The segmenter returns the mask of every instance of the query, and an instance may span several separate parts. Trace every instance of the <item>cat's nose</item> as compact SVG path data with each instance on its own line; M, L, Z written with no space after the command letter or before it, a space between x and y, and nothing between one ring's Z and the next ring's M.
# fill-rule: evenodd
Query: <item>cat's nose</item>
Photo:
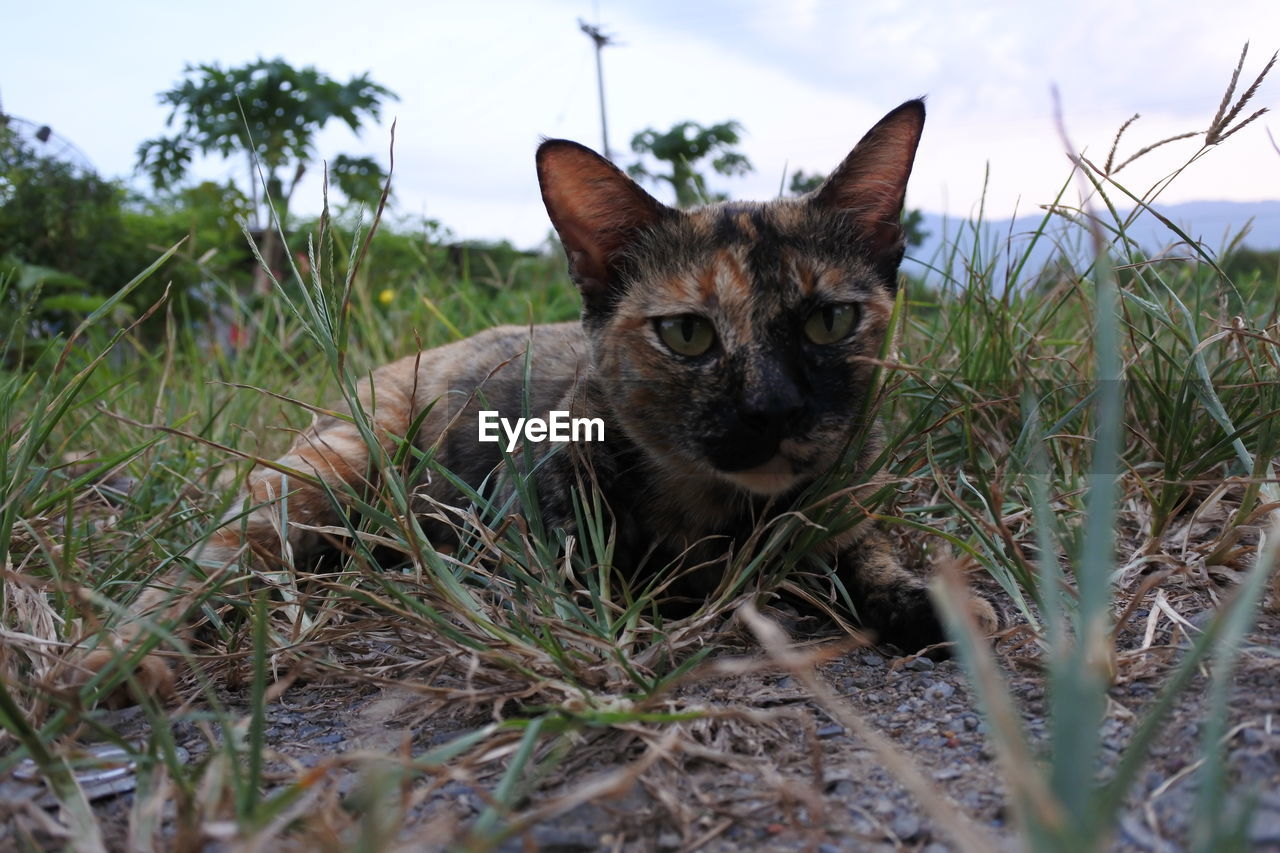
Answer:
M775 434L784 433L789 425L795 421L803 411L804 401L800 390L793 381L779 369L766 371L762 381L747 389L739 401L737 414L742 425L753 431L764 434Z
M708 457L715 466L724 471L737 471L755 468L768 462L778 454L781 441L796 432L804 407L798 391L780 389L769 393L758 393L740 399L731 412L726 428L707 448Z
M805 398L797 384L778 366L758 368L725 413L724 431L707 446L708 459L718 468L725 471L740 471L766 464L778 454L780 443L795 432L805 409Z
M788 434L798 419L803 409L799 407L763 412L739 412L739 420L744 430L757 436L775 441L780 440Z

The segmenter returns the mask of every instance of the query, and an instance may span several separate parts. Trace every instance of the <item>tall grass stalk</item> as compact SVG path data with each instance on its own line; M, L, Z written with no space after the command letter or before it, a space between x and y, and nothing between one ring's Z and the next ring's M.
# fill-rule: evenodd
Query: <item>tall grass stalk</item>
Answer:
M1148 430L1147 450L1162 448L1164 487L1177 490L1182 482L1223 461L1219 456L1186 457L1183 445L1206 438L1184 430L1187 421L1206 427L1198 413L1208 413L1210 446L1228 444L1242 467L1269 497L1276 493L1271 460L1277 448L1269 428L1250 451L1216 390L1223 377L1210 371L1196 318L1154 268L1131 254L1133 281L1149 288L1148 279L1158 282L1158 299L1125 292L1127 313L1120 315L1121 295L1099 217L1089 212L1096 257L1092 266L1095 380L1089 399L1093 427L1081 539L1067 551L1075 595L1065 599L1056 593L1065 581L1059 566L1059 521L1051 509L1044 450L1035 450L1030 482L1039 565L1038 580L1049 703L1049 756L1044 764L1035 760L1012 696L964 603L963 586L953 565L936 581L934 592L993 731L1023 838L1029 849L1048 851L1108 850L1137 773L1151 745L1202 663L1212 656L1215 677L1209 694L1191 846L1198 851L1242 849L1247 814L1226 815L1224 783L1225 765L1219 743L1224 733L1232 666L1276 563L1279 520L1260 539L1253 564L1230 602L1217 613L1168 678L1155 702L1143 714L1117 763L1100 779L1105 760L1101 734L1107 699L1115 671L1113 619L1119 487L1123 477L1126 428ZM1125 316L1131 341L1140 341L1129 365L1145 379L1128 390L1139 406L1150 405L1164 417L1129 428L1120 319ZM1120 187L1112 178L1081 159L1077 166L1108 206L1116 243L1132 254L1124 220L1107 199L1103 184ZM1144 486L1155 510L1150 542L1156 546L1182 500L1171 503ZM1034 444L1048 443L1038 400L1025 407ZM1175 321L1159 302L1172 301L1180 318ZM1171 342L1186 349L1177 356L1164 347ZM1157 373L1144 373L1147 358L1155 361ZM1189 364L1187 371L1169 370L1177 362ZM1272 370L1265 380L1273 386L1277 378Z
M261 300L238 295L235 282L215 283L227 321L246 331L246 345L213 341L211 328L170 322L162 351L110 313L173 253L172 249L73 332L45 347L11 342L28 331L19 309L0 348L0 631L0 774L31 757L64 810L61 823L91 850L107 843L66 751L75 734L124 746L137 762L139 786L128 829L140 848L166 838L190 849L211 843L266 847L284 837L373 850L394 847L431 791L459 779L487 792L479 816L452 839L491 850L537 822L707 753L689 734L697 724L731 717L758 724L757 708L722 708L674 689L741 642L729 614L788 593L850 627L849 598L820 556L823 540L868 519L899 532L907 562L943 564L939 601L988 719L1024 845L1049 851L1104 848L1150 746L1203 665L1211 667L1193 848L1206 851L1241 837L1221 756L1231 670L1280 545L1275 529L1255 545L1256 533L1280 503L1272 460L1280 443L1275 299L1264 283L1228 283L1207 250L1194 246L1195 263L1156 257L1134 243L1115 198L1149 209L1162 189L1133 192L1115 179L1132 158L1110 158L1119 168L1080 163L1096 203L1066 206L1066 182L1025 242L990 236L981 207L930 264L932 281L901 291L891 325L904 344L880 352L882 392L867 404L889 424L884 448L860 480L837 470L739 551L714 595L690 616L672 620L658 607L672 573L640 581L617 573L614 532L602 497L586 483L575 500L576 536L545 528L529 474L536 460L513 458L515 496L504 504L457 480L414 435L384 437L357 389L374 365L499 324L571 319L579 302L554 253L499 267L487 258L444 271L425 262L436 247L413 244L411 269L381 267L378 216L369 229L338 227L325 212L309 237L279 234L283 245L307 246ZM371 468L358 488L324 486L307 471L284 471L286 483L322 485L341 520L320 532L345 546L331 562L262 573L256 590L199 565L199 545L221 522L250 466L269 464L326 399L339 399L369 448ZM448 743L360 761L364 780L344 800L337 781L358 759L335 756L283 777L269 735L271 705L293 680L329 677L413 689L449 708L482 702L493 718ZM1136 574L1151 562L1198 562L1226 572L1251 551L1256 558L1229 602L1194 640L1135 724L1126 750L1107 771L1100 732L1123 624ZM1049 684L1049 752L1043 759L1023 730L1018 707L962 602L958 562L991 576L1034 636ZM65 674L78 649L107 645L132 596L176 567L201 588L199 640L185 645L158 619L97 678L69 686ZM866 736L954 839L975 850L991 842L982 828L946 818L947 803L913 761L811 679L814 661L753 621L771 656L797 674L829 712ZM99 703L125 684L137 658L159 648L185 665L176 710L133 688L151 734L125 742ZM640 757L548 801L539 788L599 744L642 744ZM454 480L466 505L425 508L452 527L456 543L439 550L421 525L415 486L428 476ZM1216 541L1188 542L1196 515L1219 501L1230 507ZM183 724L205 733L207 755L187 763L175 730ZM1216 140L1238 130L1239 103L1215 118ZM1053 241L1061 250L1045 269L1033 269L1034 248ZM123 472L132 485L104 498L103 479ZM228 701L228 685L243 684L244 712ZM1116 532L1139 517L1141 542ZM1239 324L1216 322L1228 306ZM277 507L289 524L288 494ZM14 301L0 280L0 304Z

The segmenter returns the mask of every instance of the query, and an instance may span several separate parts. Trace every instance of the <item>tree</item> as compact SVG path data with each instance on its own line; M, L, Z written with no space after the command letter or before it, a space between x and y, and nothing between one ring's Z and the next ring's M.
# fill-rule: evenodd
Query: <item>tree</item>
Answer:
M825 180L825 176L820 173L806 173L800 169L792 174L789 186L789 193L795 196L804 195L819 188Z
M383 102L398 96L363 73L342 84L310 66L296 69L281 59L261 60L225 70L216 63L185 67L185 79L173 88L159 94L160 103L172 106L166 125L178 127L175 135L147 140L138 147L138 169L148 175L157 189L171 188L183 179L195 153L246 157L249 170L249 191L257 227L271 224L264 204L259 203L258 165L265 176L267 190L283 222L293 192L314 155L314 136L331 120L340 120L358 134L365 119L378 120ZM333 174L340 191L366 193L371 180L379 184L385 175L372 159L347 157Z
M376 206L386 182L386 173L373 158L339 154L328 163L328 173L330 181L348 200L370 207Z
M912 248L922 246L930 233L923 228L924 217L920 210L903 210L901 221L907 246ZM818 189L827 178L820 173L805 173L800 169L792 174L788 189L789 193L794 196L804 195Z
M928 231L923 228L924 217L922 212L916 208L911 210L904 210L902 218L902 224L905 234L907 246L914 248L922 246L929 235Z
M217 278L235 265L248 265L251 260L233 218L247 211L249 200L233 187L209 183L183 189L149 202L129 195L119 182L103 178L91 170L43 156L0 122L0 311L30 318L24 325L34 341L72 327L153 262L166 249L182 240L179 250L158 275L150 277L116 308L119 316L137 316L159 300L168 288L174 306L187 318L200 316L206 308L196 292L212 277ZM159 334L165 317L159 312L142 331Z
M669 167L667 172L651 171L641 160L626 170L634 178L658 183L665 182L674 189L677 207L685 208L710 201L723 200L724 195L708 192L704 177L695 167L699 161L713 155L710 166L718 174L729 176L746 174L754 169L746 156L733 149L740 141L741 125L735 121L726 121L707 128L691 121L682 121L663 133L650 128L636 134L631 141L632 151L642 156L647 155Z

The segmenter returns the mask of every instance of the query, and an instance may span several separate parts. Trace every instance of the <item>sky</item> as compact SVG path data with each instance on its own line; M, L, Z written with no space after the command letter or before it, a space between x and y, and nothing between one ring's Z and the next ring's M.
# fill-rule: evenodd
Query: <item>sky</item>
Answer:
M240 64L263 56L316 67L341 81L364 71L400 96L358 136L332 125L318 137L317 157L368 153L386 164L391 122L396 121L394 190L397 216L436 218L460 239L506 239L530 248L550 233L536 184L532 153L543 136L575 139L600 150L601 135L593 43L578 29L579 18L598 23L619 42L603 51L610 145L622 166L634 161L628 141L643 128L667 129L683 119L708 124L733 119L745 129L740 149L756 167L751 175L709 181L735 198L772 198L790 171L829 172L878 118L906 99L926 94L929 114L908 195L909 207L965 218L982 206L991 219L1032 212L1055 197L1070 176L1052 93L1060 95L1062 125L1072 146L1103 160L1121 123L1140 113L1120 143L1120 157L1173 134L1203 129L1210 123L1245 41L1253 41L1242 78L1250 82L1280 44L1280 4L1270 0L1075 0L1071 4L996 0L899 0L736 2L728 0L503 0L331 3L227 0L196 4L165 2L43 3L0 0L0 105L9 114L48 126L82 150L100 172L146 186L132 171L139 142L165 133L167 112L155 95L179 81L186 63ZM1163 200L1280 200L1280 156L1267 132L1280 141L1280 112L1266 115L1192 165L1164 192ZM1192 139L1162 147L1119 175L1129 188L1142 191L1186 161L1200 146ZM198 177L245 180L242 161L198 161ZM317 165L295 194L295 209L318 210L322 199ZM1279 106L1279 68L1249 106Z

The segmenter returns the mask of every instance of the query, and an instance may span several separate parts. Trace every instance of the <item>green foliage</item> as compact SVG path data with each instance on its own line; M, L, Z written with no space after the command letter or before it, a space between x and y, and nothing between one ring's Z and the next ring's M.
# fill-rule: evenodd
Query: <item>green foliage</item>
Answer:
M0 434L19 436L5 448L10 502L0 524L16 563L93 589L98 602L146 584L155 566L185 552L212 529L230 488L214 475L237 464L211 442L270 458L312 414L302 403L352 394L355 382L376 364L501 323L569 319L578 309L559 256L522 254L504 245L442 247L430 222L367 234L320 220L306 225L314 266L255 303L237 302L231 289L217 288L250 335L240 348L213 347L189 324L170 328L172 362L124 335L115 341L95 322L57 371L57 350L0 378ZM405 784L437 763L468 761L501 747L511 754L490 808L474 828L501 838L533 779L556 768L584 737L617 727L680 726L701 711L647 702L699 658L667 654L676 637L709 636L718 611L759 584L774 585L809 571L808 542L788 551L746 549L698 624L651 620L652 589L631 589L610 571L612 535L598 507L584 499L570 577L554 569L567 544L536 525L500 524L510 509L475 502L492 529L477 525L445 561L411 522L413 470L432 465L431 457L407 446L380 447L367 414L357 408L383 479L376 491L338 496L364 520L351 522L349 555L325 574L306 611L261 595L222 595L214 642L240 650L250 703L247 712L224 710L210 688L198 713L232 734L209 744L210 760L187 766L166 762L166 712L150 706L156 742L130 748L141 767L165 765L184 794L173 799L179 823L223 819L245 838L281 831L273 819L321 779L302 777L265 784L267 674L280 656L297 654L340 672L344 664L328 645L352 643L345 618L393 619L397 636L510 679L530 706L513 704L508 719L416 756L385 784ZM1079 496L1101 476L1089 463L1115 468L1078 437L1100 434L1093 387L1095 282L1090 271L1058 270L1059 286L1044 292L1022 287L994 296L983 277L991 257L956 260L956 280L937 295L941 310L909 318L909 370L889 372L893 388L889 454L903 460L896 473L942 499L902 496L897 521L953 543L1030 602L1045 641L1068 634L1097 637L1098 614L1110 613L1112 557L1096 544L1086 561L1082 542L1116 529L1115 501L1087 508ZM1213 328L1197 309L1189 326L1171 322L1178 301L1214 289L1217 273L1209 266L1168 262L1116 277L1126 310L1112 310L1124 364L1148 364L1201 351L1217 387L1234 385L1247 365L1233 363L1236 340L1200 347L1189 339ZM1058 694L1076 716L1055 718L1057 787L1085 790L1070 801L1070 825L1022 826L1043 845L1105 835L1110 818L1097 802L1122 803L1122 785L1094 786L1096 717L1108 647L1065 644L1050 660ZM102 728L104 718L40 687L37 677L0 679L0 719L72 808L78 795L53 744L76 723ZM1111 407L1112 438L1133 471L1159 457L1133 426L1175 434L1181 423L1148 422L1137 400L1125 398L1121 434ZM138 480L116 523L104 531L81 494L91 491L95 475L121 464ZM1007 777L1014 795L1043 796L1037 760L1029 751ZM1203 645L1227 661L1250 602L1244 601ZM378 571L362 542L373 530L407 561L403 571ZM1045 597L1042 590L1063 588L1091 570L1090 618L1077 617L1070 596ZM1153 474L1149 481L1223 479L1221 459ZM1236 307L1255 325L1275 319L1263 287L1244 290ZM93 472L78 479L59 469L64 452L86 447L97 451ZM1049 574L1053 558L1018 574L1037 534L1044 554L1065 554L1075 573ZM1030 510L1046 527L1003 540L1000 526ZM25 646L9 656L10 674L36 672L45 658ZM1167 384L1154 383L1140 393L1168 398L1200 419L1206 398L1180 403ZM120 671L84 688L83 705L125 678ZM1260 423L1244 437L1254 453L1267 454ZM372 816L387 798L371 795L351 805ZM192 234L220 223L188 211ZM78 606L65 596L57 610L73 626ZM199 191L235 204L234 193L210 184ZM825 526L789 518L820 541ZM253 387L284 391L298 402L261 395ZM41 556L44 541L57 544L57 558ZM1172 290L1154 310L1161 280ZM1070 633L1050 626L1077 618ZM182 435L144 427L158 422ZM1176 676L1196 671L1190 658ZM126 417L108 421L104 407ZM210 662L192 657L196 673Z
M928 237L930 233L923 228L923 214L919 209L903 210L902 225L905 232L906 244L909 248L921 246Z
M1225 748L1232 668L1276 567L1280 541L1280 490L1276 480L1279 343L1274 285L1257 274L1232 282L1209 252L1156 212L1173 237L1196 255L1196 260L1148 258L1125 232L1134 217L1118 214L1118 199L1147 210L1163 183L1140 195L1117 181L1109 158L1103 168L1081 157L1075 162L1099 209L1078 211L1055 200L1022 255L1006 255L997 266L976 237L971 253L951 252L956 288L929 320L938 351L951 351L955 369L915 373L904 385L923 377L916 399L949 409L953 425L928 438L927 462L955 524L943 523L1015 598L1035 631L1046 678L1048 729L1044 742L1029 738L992 652L964 608L957 569L944 572L934 591L992 730L1019 833L1027 850L1096 851L1112 849L1119 818L1150 749L1178 703L1188 701L1193 677L1212 659L1214 676L1203 714L1194 822L1187 847L1202 852L1244 848L1242 815L1227 807ZM1202 564L1233 568L1240 585L1203 626L1185 634L1191 645L1165 676L1155 699L1133 720L1130 741L1112 758L1101 734L1112 682L1119 675L1122 620L1152 589L1139 581L1145 563L1185 565L1192 539ZM1240 66L1194 160L1260 114L1229 127L1275 61L1274 56L1254 85L1231 104ZM1061 237L1051 219L1091 244L1093 259L1081 265L1067 246L1043 272L1025 269L1035 242ZM1205 535L1191 525L1216 500L1232 506L1220 528ZM1002 295L991 295L988 281L999 265L1011 272Z
M3 304L11 312L22 304L29 319L28 333L37 337L66 330L103 303L166 248L182 243L160 274L150 277L115 307L117 318L139 317L168 291L180 317L193 320L203 316L209 307L202 290L209 283L248 269L250 256L237 221L249 211L249 200L231 184L205 183L168 192L152 200L132 199L120 184L60 161L41 157L14 136L0 131L0 274L12 281ZM145 335L159 332L158 318L141 331Z
M122 185L61 161L40 156L16 136L0 129L0 275L11 280L3 306L11 312L23 303L35 332L68 328L76 319L96 309L154 258L158 251L176 242L181 235L131 211ZM159 299L166 283L157 276L117 306L121 316L136 315Z
M1229 280L1243 284L1258 280L1280 287L1280 250L1257 250L1246 247L1238 247L1229 252L1220 265Z
M820 173L807 173L802 170L797 170L791 174L791 178L788 187L788 192L794 196L801 196L817 190L825 180L826 176Z
M130 837L160 836L158 813L195 847L208 826L244 847L308 841L308 827L345 843L331 821L353 821L372 838L399 838L411 784L426 775L496 781L474 826L476 846L493 845L548 812L537 802L520 812L534 784L596 752L610 730L654 743L700 716L695 757L705 756L706 724L751 722L731 706L717 720L666 688L704 654L723 647L724 610L761 588L802 590L832 519L792 512L737 556L718 593L691 619L664 622L653 608L654 588L635 588L612 571L613 533L595 495L583 491L576 542L542 529L529 482L518 484L528 505L523 519L469 491L473 509L428 508L458 523L459 546L440 555L421 531L413 486L424 475L450 477L427 448L380 438L353 389L374 365L499 324L571 319L579 306L559 255L519 253L508 245L442 245L438 224L423 222L368 233L324 219L301 227L288 280L248 301L225 279L206 285L244 339L229 345L176 316L162 347L119 324L117 315L168 270L247 272L226 231L251 201L230 185L201 184L147 205L116 203L119 233L148 246L171 230L188 236L181 248L106 298L77 330L19 351L29 310L55 287L68 294L88 280L28 262L0 273L0 390L0 548L15 570L0 580L6 647L0 658L0 723L9 738L0 773L30 755L58 801L73 836L92 847L103 833L67 762L74 733L113 737L95 700L126 678L128 657L160 644L169 626L158 624L106 674L78 690L57 688L55 648L90 637L120 614L119 603L176 563L215 528L246 462L226 449L271 458L312 415L315 400L347 399L376 464L370 487L332 496L351 511L344 554L318 572L280 573L276 592L310 584L305 604L227 590L204 602L210 641L234 654L186 655L197 702L172 713L210 735L205 759L177 761L172 718L144 695L152 739L126 745L141 771ZM1280 534L1254 546L1257 525L1280 504L1272 462L1279 448L1275 278L1267 256L1152 260L1130 244L1110 198L1131 195L1108 176L1087 169L1110 240L1099 239L1057 198L1032 238L1065 247L1045 271L1026 268L1031 254L983 244L981 222L955 234L932 269L943 280L926 311L901 300L889 326L905 323L901 352L885 351L887 460L897 477L867 502L884 523L911 530L912 562L950 562L938 549L964 555L1001 584L1027 619L1019 654L1044 666L1048 740L1030 740L985 640L975 636L958 586L939 597L986 714L1020 840L1031 850L1106 850L1152 743L1174 704L1194 702L1192 677L1212 663L1202 744L1187 757L1201 765L1191 846L1223 850L1235 831L1223 758L1232 660L1262 595ZM440 701L491 702L504 718L437 746L405 745L409 754L310 824L350 781L342 762L288 773L268 750L270 673L317 672L368 681L371 672ZM1150 705L1131 709L1133 736L1117 759L1098 733L1118 665L1116 615L1152 591L1135 578L1144 565L1186 564L1188 539L1205 567L1247 563L1237 596L1181 651ZM6 171L0 201L35 208L41 193L17 190L31 163ZM118 468L137 480L115 507L103 509L99 481ZM244 672L248 709L219 704L224 673ZM77 221L64 202L27 243ZM1203 506L1231 507L1201 534L1190 524ZM1096 262L1071 251L1073 238L1095 241ZM369 554L376 545L400 556L387 571ZM92 452L85 473L63 461L80 449ZM651 754L676 763L678 750L659 745ZM9 583L18 573L47 583ZM879 498L898 488L892 509Z
M699 162L711 156L710 168L716 173L727 176L746 174L754 169L747 157L734 149L740 142L741 125L735 121L728 121L705 127L693 121L683 121L664 132L647 129L636 134L631 141L632 151L641 156L647 155L667 167L667 171L652 171L642 160L630 166L627 171L635 179L668 184L675 193L676 205L681 208L724 199L725 195L710 192L707 188L704 175L697 170Z
M41 157L15 135L0 129L0 257L8 257L12 262L54 269L87 282L110 283L113 292L139 268L142 257L122 248L124 191L118 184L58 160ZM125 268L132 266L132 273L124 275Z
M156 188L170 188L182 180L195 154L249 157L249 193L256 201L259 179L253 161L263 168L268 194L285 212L297 182L315 155L314 136L333 119L342 122L357 134L364 120L378 120L383 102L398 96L363 73L342 84L311 66L297 69L280 59L259 60L225 70L217 63L186 66L184 80L158 96L162 104L172 107L166 123L178 126L175 135L147 140L138 147L138 168L148 175ZM347 157L335 171L335 184L358 202L376 198L369 186L385 181L385 173L371 159Z
M903 210L902 225L905 231L906 243L908 247L920 247L928 237L930 233L923 228L924 214L918 210ZM788 188L789 195L800 196L817 190L825 180L826 176L820 173L806 173L802 169L792 173Z
M356 157L339 153L328 165L329 180L351 203L364 206L369 209L376 208L382 193L387 177L386 173L376 161L369 157Z
M181 293L187 286L244 273L250 268L251 255L241 229L252 204L233 183L206 182L164 193L152 199L134 201L125 212L125 219L133 239L143 243L153 251L156 245L185 238L179 257Z

